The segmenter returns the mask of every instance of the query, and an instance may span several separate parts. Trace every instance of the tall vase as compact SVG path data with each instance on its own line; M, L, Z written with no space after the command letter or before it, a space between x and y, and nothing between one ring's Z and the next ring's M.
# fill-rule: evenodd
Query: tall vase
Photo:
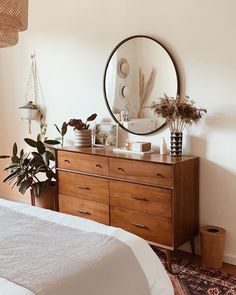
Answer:
M171 136L170 151L170 156L176 157L181 156L182 156L182 142L183 136L182 132L171 132Z
M78 147L91 147L92 145L92 130L90 129L83 129L79 130L75 130L75 146Z

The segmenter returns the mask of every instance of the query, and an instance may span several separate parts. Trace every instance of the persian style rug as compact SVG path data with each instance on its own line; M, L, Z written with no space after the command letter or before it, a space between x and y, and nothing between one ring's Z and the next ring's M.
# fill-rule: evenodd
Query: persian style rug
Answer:
M175 295L236 295L236 277L232 275L216 270L207 269L199 266L188 261L184 259L180 259L174 257L172 269L173 273L169 275L174 287L175 291ZM155 251L165 265L165 254L164 254L156 250Z

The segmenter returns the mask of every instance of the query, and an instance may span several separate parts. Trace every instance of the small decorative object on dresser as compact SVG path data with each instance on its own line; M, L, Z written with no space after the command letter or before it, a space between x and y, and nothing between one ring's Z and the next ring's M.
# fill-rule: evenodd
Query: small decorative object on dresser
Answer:
M94 113L85 120L87 121L84 122L80 119L72 119L66 124L69 126L74 127L75 135L75 146L78 147L91 147L92 145L92 131L90 128L89 130L90 124L87 123L93 121L96 119L97 115L98 114Z
M32 205L36 205L36 206L54 210L57 209L56 202L56 180L55 167L51 167L51 162L55 162L55 157L51 151L47 150L46 145L55 145L61 143L54 140L46 140L42 142L39 135L36 141L29 138L25 138L24 141L30 146L36 149L36 151L26 152L22 149L18 156L18 148L16 143L14 143L13 148L12 156L4 155L0 156L1 159L7 158L11 158L11 163L4 169L10 174L2 181L6 182L13 183L13 186L17 185L19 192L23 194L29 189L31 190L31 199Z
M96 124L94 130L94 138L93 142L94 146L113 147L117 147L118 141L118 125L115 123L105 122L101 122L103 123Z
M206 109L202 108L197 108L194 101L190 100L188 96L184 97L169 97L164 93L164 97L160 97L158 102L153 102L150 108L153 109L155 114L164 118L169 126L171 133L171 137L170 156L182 156L182 132L186 125L190 125L193 123L197 123L203 116L207 111Z
M100 148L66 148L57 150L57 163L59 211L86 218L110 225L122 228L144 238L152 244L167 251L169 266L171 266L171 251L190 240L194 252L194 236L198 234L199 225L198 216L198 196L199 158L187 156L179 158L173 158L168 155L163 157L156 153L140 155L113 153L112 149Z

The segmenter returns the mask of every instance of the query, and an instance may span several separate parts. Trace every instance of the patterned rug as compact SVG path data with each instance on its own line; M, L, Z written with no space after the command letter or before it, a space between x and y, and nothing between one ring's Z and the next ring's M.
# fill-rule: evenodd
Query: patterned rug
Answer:
M169 275L175 289L175 295L236 295L236 278L234 276L220 271L207 269L191 263L186 260L177 258L173 258L173 273ZM155 250L155 251L165 266L165 254L159 251Z

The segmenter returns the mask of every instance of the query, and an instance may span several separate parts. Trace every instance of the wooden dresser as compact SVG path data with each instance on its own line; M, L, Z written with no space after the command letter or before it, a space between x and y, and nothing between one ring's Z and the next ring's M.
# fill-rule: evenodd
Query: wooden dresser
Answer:
M162 156L155 153L142 156L116 153L104 148L66 148L57 150L58 199L60 212L71 214L94 220L109 225L119 227L136 234L147 240L151 244L167 250L169 266L171 262L171 250L175 249L187 241L191 241L192 248L194 249L193 239L199 230L198 188L199 184L199 158L186 156L175 158L168 156Z

